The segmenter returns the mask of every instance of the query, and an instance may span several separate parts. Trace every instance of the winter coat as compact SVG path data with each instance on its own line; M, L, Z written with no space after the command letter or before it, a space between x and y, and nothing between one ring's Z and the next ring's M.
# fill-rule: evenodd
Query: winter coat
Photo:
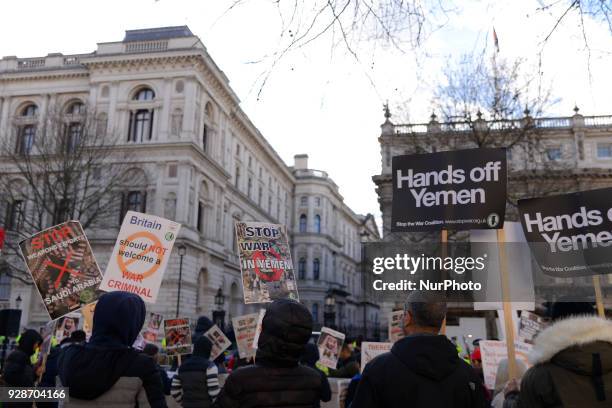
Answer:
M217 408L263 408L267 407L290 408L311 408L317 406L322 398L322 380L320 375L315 369L297 363L311 335L312 327L312 318L309 311L302 305L294 301L284 299L276 301L269 305L263 320L255 361L256 365L239 368L228 377L221 392L214 405Z
M417 335L403 338L394 344L390 352L378 356L365 367L354 398L351 408L447 408L482 408L486 406L482 383L473 369L458 356L455 346L443 335Z
M300 363L311 368L312 368L318 372L321 378L322 385L321 390L321 401L327 402L331 400L332 393L330 384L326 374L318 368L317 369L316 364L320 357L318 347L312 343L305 344L304 353L300 356ZM315 404L315 408L320 407L320 403Z
M507 395L504 408L547 408L551 407L578 408L612 407L612 322L596 317L575 317L559 321L543 331L536 337L530 359L533 366L523 376L519 393Z
M30 356L34 355L36 343L42 343L42 338L38 332L30 329L25 331L20 337L18 346L8 356L4 365L3 376L7 386L18 387L32 387L36 379L34 369L30 361Z
M195 341L193 354L180 366L178 373L172 381L172 389L171 393L174 399L178 402L185 408L206 408L212 406L212 402L219 393L219 389L218 370L215 364L209 360L212 344L208 338L201 336Z
M137 296L130 293L116 291L104 294L98 301L94 315L92 336L89 343L82 345L72 345L63 350L58 364L61 383L69 389L70 398L67 407L149 407L166 407L162 384L155 363L150 357L141 354L131 347L143 326L146 312L144 302Z
M337 369L329 369L329 377L336 378L351 378L358 374L360 370L359 364L352 356L346 359L339 359Z

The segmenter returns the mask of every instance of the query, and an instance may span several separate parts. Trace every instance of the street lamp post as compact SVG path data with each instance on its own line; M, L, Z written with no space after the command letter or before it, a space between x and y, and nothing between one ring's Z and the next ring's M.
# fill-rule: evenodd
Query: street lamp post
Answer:
M187 249L185 245L181 244L177 247L180 259L179 264L179 272L178 289L176 309L176 316L178 319L179 315L180 307L181 289L182 277L183 257L185 256L186 252Z
M220 286L214 298L214 302L218 310L213 311L213 321L223 332L224 328L224 319L225 311L223 310L223 306L225 302L225 297L223 291Z
M335 327L335 298L331 292L328 292L325 298L325 302L324 321L325 326L333 328Z
M15 300L16 308L17 309L21 309L21 307L22 299L20 295L19 294Z
M367 231L363 231L360 233L361 241L361 262L362 284L363 308L363 338L364 342L368 337L367 336L368 332L367 327L367 305L366 286L367 282L366 275L366 268L365 263L366 259L365 254L365 242L370 235Z

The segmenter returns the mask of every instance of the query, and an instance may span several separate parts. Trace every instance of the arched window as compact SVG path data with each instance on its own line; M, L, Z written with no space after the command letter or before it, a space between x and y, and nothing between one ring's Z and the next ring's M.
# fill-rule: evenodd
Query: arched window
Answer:
M138 101L149 101L154 99L155 98L155 94L153 90L149 88L142 88L134 95L133 100Z
M22 109L21 114L22 117L33 117L37 115L38 111L38 110L37 106L33 104L28 105Z
M316 257L313 261L313 279L315 280L319 280L320 276L320 260L317 258Z
M39 110L35 104L29 104L21 110L20 115L25 121L25 123L17 129L17 141L15 151L16 153L24 155L30 153L35 142L36 126L35 120Z
M128 141L135 142L141 142L152 139L154 112L154 108L138 108L140 109L131 110L130 113L128 135ZM155 94L153 90L149 88L142 88L134 95L132 99L139 102L150 101L155 98Z
M83 103L79 101L77 101L72 103L67 107L66 112L67 115L80 115L85 113L85 107Z
M315 302L312 306L312 315L313 321L314 323L318 323L319 319L319 305L316 303Z
M320 215L315 215L314 220L314 224L315 232L319 234L321 233L321 219Z
M307 232L307 216L304 214L302 214L299 219L299 232L303 233L306 232Z
M298 277L300 280L304 280L306 277L306 259L302 257L302 258L299 259L298 264Z

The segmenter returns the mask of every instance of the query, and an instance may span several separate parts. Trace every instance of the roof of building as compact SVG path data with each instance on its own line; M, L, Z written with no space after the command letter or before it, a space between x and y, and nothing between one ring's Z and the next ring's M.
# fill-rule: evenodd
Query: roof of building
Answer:
M148 41L164 39L187 37L192 37L193 34L187 25L182 26L175 26L152 28L146 29L126 30L123 42L142 41Z

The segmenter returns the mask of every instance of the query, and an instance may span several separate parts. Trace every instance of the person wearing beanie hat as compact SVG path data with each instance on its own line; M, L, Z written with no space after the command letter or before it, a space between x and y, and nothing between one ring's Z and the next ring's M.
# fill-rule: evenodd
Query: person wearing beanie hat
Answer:
M217 408L256 407L273 407L297 408L316 407L322 399L323 383L320 374L312 368L298 363L311 336L313 323L311 315L306 307L295 301L287 299L280 299L269 304L262 322L262 328L258 342L254 365L240 368L232 372L227 379L214 405Z
M62 385L69 388L69 401L65 406L72 407L106 406L124 408L137 406L141 407L166 408L166 402L159 374L154 361L131 347L141 330L145 321L146 309L144 302L139 296L127 292L116 291L103 294L98 300L93 318L92 334L89 342L84 344L73 344L63 350L59 358L58 365L59 376Z
M159 364L157 359L158 355L159 349L155 344L150 343L146 343L143 348L142 354L147 356L151 358L154 362L159 373L165 395L170 395L171 385L171 381L166 372Z
M595 407L612 407L612 321L597 317L592 304L587 302L567 302L561 301L552 304L550 315L554 323L536 336L529 359L533 366L522 376L520 391L515 378L506 385L504 408Z
M193 354L178 368L178 374L172 379L171 395L183 408L200 407L204 408L211 407L213 402L219 393L219 383L217 366L210 359L210 355L212 348L212 342L206 337L202 335L194 339L193 348Z

